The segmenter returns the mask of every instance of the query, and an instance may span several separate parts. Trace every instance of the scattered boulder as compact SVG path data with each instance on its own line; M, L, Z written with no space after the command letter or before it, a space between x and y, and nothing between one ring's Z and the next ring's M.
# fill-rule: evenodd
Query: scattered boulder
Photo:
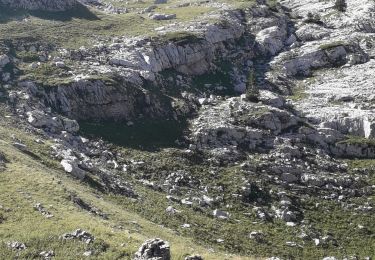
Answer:
M281 175L281 179L287 183L293 183L298 181L299 179L298 177L291 173L284 173Z
M31 125L38 128L45 127L52 128L52 127L56 128L60 126L56 120L54 120L42 111L40 110L33 110L35 111L30 111L26 113L28 117L27 120Z
M285 104L285 102L286 102L284 98L270 91L266 90L260 90L259 93L258 97L257 97L259 101L261 101L263 104L278 108L282 108Z
M157 6L153 5L152 5L148 7L143 10L143 13L149 13L153 11L153 10L157 8Z
M296 216L294 212L288 210L284 210L283 212L282 210L282 214L281 216L282 220L284 220L286 222L295 222L296 220Z
M159 238L154 238L156 239L151 239L144 242L135 255L134 260L169 260L171 259L170 250L170 246L168 242L164 241Z
M4 55L0 55L0 68L1 68L5 67L9 62L10 64L10 59L7 55L3 54Z
M55 61L55 66L59 68L65 68L65 63L62 61L57 61L56 63Z
M75 177L81 180L82 180L85 178L86 174L86 172L80 168L79 167L76 161L67 159L63 159L60 164L62 165L65 171L66 172L71 174Z
M259 243L264 241L264 236L263 232L259 231L253 231L249 234L249 238L254 240Z
M287 34L286 28L285 26L279 27L281 26L274 26L261 30L256 36L256 41L259 43L260 49L264 54L269 54L274 55L280 51L284 46L284 41L286 40Z
M87 244L89 244L95 240L94 236L89 233L89 232L79 229L78 229L71 233L66 233L62 235L62 239L68 240L75 239L79 240L86 243Z
M8 242L7 244L8 248L15 250L25 250L27 248L25 244L17 241L11 241L13 242Z
M87 211L92 214L96 215L103 218L104 219L108 219L108 218L107 214L104 213L95 207L92 206L84 201L80 198L76 196L72 195L73 196L70 196L73 203L80 208Z
M45 209L41 203L37 203L34 207L34 209L38 211L44 216L47 218L52 218L53 216L53 214L52 214Z
M203 260L204 258L202 256L198 255L192 255L190 256L186 256L184 260Z
M175 214L182 212L176 209L171 206L168 206L166 209L166 211L167 213L172 215Z
M63 127L64 130L70 133L76 133L80 130L78 122L75 120L70 119L61 117L61 119Z
M27 120L31 125L37 128L44 128L52 132L54 132L64 130L70 133L75 133L79 131L79 125L76 120L69 119L61 116L54 117L40 110L34 110L26 113L28 117Z
M222 219L228 219L230 215L229 214L228 212L223 211L216 209L213 211L213 215L215 218Z
M28 152L26 151L28 150L26 145L22 143L18 142L15 142L14 144L13 142L13 146L19 150L24 152Z
M151 19L156 20L169 20L174 19L176 18L176 14L162 14L154 13L156 14L152 14L150 17Z
M48 260L52 259L55 255L54 251L50 250L51 251L44 251L40 252L39 257L40 255L43 259Z

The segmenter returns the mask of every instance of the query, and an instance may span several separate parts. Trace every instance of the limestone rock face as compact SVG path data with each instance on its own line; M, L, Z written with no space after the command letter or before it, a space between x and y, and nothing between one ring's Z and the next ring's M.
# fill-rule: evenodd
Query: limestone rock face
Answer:
M145 39L123 39L123 42L114 45L109 48L109 64L111 65L151 72L152 73L157 73L167 69L175 69L182 73L190 75L200 75L207 72L215 58L215 53L220 53L227 54L223 44L230 44L239 39L243 34L245 29L238 19L233 18L228 27L223 27L215 24L190 26L196 30L187 33L187 38L179 42L170 41L166 44L156 44ZM154 19L159 19L163 15L157 14L153 14ZM204 34L198 38L194 35L198 33Z
M140 113L153 117L164 116L169 112L163 107L169 104L163 104L151 94L138 88L136 84L125 83L120 87L110 86L99 80L94 81L82 80L71 84L69 87L63 86L52 87L50 91L41 93L46 101L47 104L66 116L77 119L126 119L128 120ZM65 121L64 127L70 129L77 128Z
M56 11L64 11L70 9L79 4L77 0L0 0L0 4L3 4L12 8L20 8L28 10L35 10Z
M284 130L297 125L300 119L287 111L272 106L249 102L240 98L230 98L224 101L218 101L213 105L204 105L201 110L197 118L193 119L191 122L192 127L191 140L196 143L198 148L203 147L225 147L241 145L245 145L250 149L255 149L258 147L266 147L270 145L268 138L272 134L279 134ZM267 92L263 92L262 96L265 102L274 103L275 106L282 105L282 99L277 99L277 96L273 95L268 100Z
M299 40L304 42L309 41L319 40L324 38L330 35L330 30L323 28L320 26L316 24L307 24L302 26L296 31L296 35Z
M285 25L281 27L279 26L275 26L268 28L265 29L259 32L256 36L256 41L260 44L261 48L262 51L266 54L274 55L280 51L284 46L284 42L287 36L286 26Z

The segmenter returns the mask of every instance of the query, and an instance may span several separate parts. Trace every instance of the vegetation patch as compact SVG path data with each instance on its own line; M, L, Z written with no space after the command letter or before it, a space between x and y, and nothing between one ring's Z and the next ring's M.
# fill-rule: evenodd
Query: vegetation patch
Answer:
M51 63L42 63L34 68L25 68L24 73L25 74L20 77L20 81L25 79L34 81L39 84L43 86L49 86L66 85L71 83L72 81L71 75L68 75L66 69L58 67Z
M337 144L341 144L356 145L366 145L371 147L375 147L375 139L373 138L366 138L358 136L347 136L347 139L337 142Z
M168 147L173 147L177 146L176 141L182 138L187 123L171 120L140 120L133 123L119 122L102 122L98 123L90 122L81 122L80 125L82 135L95 138L99 138L124 147L129 147L137 149L156 149Z
M203 38L194 33L183 31L176 31L172 32L167 32L166 34L160 35L156 37L152 37L152 40L155 40L161 43L173 42L177 44L184 44L195 43L199 42L203 40Z
M198 90L204 90L216 94L222 95L226 95L230 96L235 94L234 87L232 83L231 75L230 74L232 70L232 65L229 61L221 60L216 63L216 67L213 71L194 77L192 81L192 85Z
M309 96L308 95L306 92L306 88L301 85L297 86L292 89L292 94L289 98L294 101L300 101L305 99Z
M16 55L17 58L22 60L22 62L28 63L35 62L39 61L39 56L36 52L20 51L21 52L17 52Z
M22 10L10 11L0 8L0 40L27 40L31 34L34 40L52 44L59 47L72 48L78 48L93 43L99 38L104 37L104 38L121 36L156 36L157 32L154 29L161 26L167 25L172 22L183 22L190 21L214 9L212 8L191 6L179 8L168 8L164 5L160 5L155 11L168 14L176 14L177 18L171 21L156 21L151 19L146 15L142 15L135 11L123 14L107 14L82 6L74 10L63 12L27 12ZM176 37L181 39L181 35L171 35L171 38ZM151 2L141 4L145 7L150 5Z

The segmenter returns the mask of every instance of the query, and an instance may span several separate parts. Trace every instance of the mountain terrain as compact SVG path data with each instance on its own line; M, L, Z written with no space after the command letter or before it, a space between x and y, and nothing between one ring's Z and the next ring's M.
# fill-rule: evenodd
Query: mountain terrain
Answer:
M130 0L0 0L0 259L111 259L158 260L181 259L189 260L212 259L373 259L375 255L375 76L375 0Z

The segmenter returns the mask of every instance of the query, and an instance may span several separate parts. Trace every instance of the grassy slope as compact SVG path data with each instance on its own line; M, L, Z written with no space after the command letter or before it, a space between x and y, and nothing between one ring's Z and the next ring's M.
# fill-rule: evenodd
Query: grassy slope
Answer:
M5 171L0 173L0 203L3 207L0 211L5 220L0 226L0 259L9 259L16 256L17 252L11 251L5 247L4 242L17 240L26 243L28 249L20 253L20 258L31 258L37 256L41 251L55 250L56 259L79 259L84 251L91 249L98 253L98 259L130 258L144 240L154 237L160 237L169 241L172 246L172 256L176 259L182 259L184 254L197 253L202 254L207 259L249 259L245 257L227 256L220 253L210 253L206 248L199 246L190 240L177 235L170 230L154 224L135 214L128 211L121 205L102 198L96 191L68 177L62 172L45 166L40 162L22 153L14 148L4 136L9 128L1 128L0 133L2 139L0 143L0 149L5 155L9 162ZM96 242L88 246L80 242L62 242L58 237L64 233L73 231L78 228L86 230L96 236ZM68 195L75 192L79 197L95 206L110 216L108 220L97 217L77 208L69 201ZM48 220L32 207L37 203L41 203L55 216ZM14 129L13 133L25 140L30 137Z
M129 258L145 239L155 237L160 237L171 242L174 259L182 259L185 253L198 253L204 255L206 259L249 259L245 257L228 257L224 254L210 253L208 248L230 252L238 252L242 255L292 257L307 259L315 259L330 255L341 256L356 254L360 256L373 256L375 226L371 214L361 214L344 210L333 202L318 200L306 201L304 208L305 219L312 222L317 230L321 230L323 234L330 232L339 242L339 247L331 246L324 248L315 246L313 241L304 242L297 237L300 233L300 228L290 228L280 221L266 224L261 223L254 215L246 216L242 213L252 211L252 205L243 205L230 196L238 190L242 178L248 178L238 167L218 168L214 175L210 174L204 163L181 161L177 153L165 151L151 152L125 148L120 148L126 158L144 162L149 169L139 170L139 174L170 172L179 169L187 169L192 175L213 186L219 185L224 187L225 202L234 206L230 209L232 215L230 221L221 221L211 218L212 210L196 211L196 209L174 203L171 205L184 213L171 216L165 215L165 208L170 204L165 198L165 193L161 193L139 186L135 187L141 198L137 202L125 197L103 194L69 177L61 171L58 162L49 159L49 144L35 144L36 135L26 133L13 127L2 119L0 123L0 151L4 153L9 162L5 171L0 173L0 205L12 211L0 210L0 215L6 219L0 226L0 259L10 259L15 253L5 248L4 243L8 241L17 240L24 242L30 247L22 255L31 257L44 250L54 250L58 259L72 259L82 255L85 250L92 249L97 251L99 259L115 259L120 257ZM92 233L97 239L94 245L86 246L82 243L63 242L57 238L64 233L72 231L79 227ZM68 197L71 193L75 193L81 198L109 215L109 220L103 220L75 207ZM26 143L31 151L40 157L33 158L18 151L12 145L11 135ZM248 238L248 234L255 230L263 230L267 243L257 243ZM37 203L42 203L55 217L48 220L32 208ZM371 168L374 164L369 161L358 161L351 167ZM286 241L295 241L304 248L286 247ZM183 223L191 224L191 229L181 229ZM219 238L224 239L225 243L219 244L215 242ZM366 230L358 230L357 225L364 225ZM368 176L374 181L374 174ZM364 203L366 198L359 199ZM131 222L136 221L139 225ZM102 252L107 245L106 251Z
M148 6L152 5L153 1L147 0L141 6L137 5L137 9L128 13L115 15L102 13L92 9L80 9L73 12L69 11L60 13L56 13L40 12L42 13L20 11L14 12L7 10L0 10L0 40L17 39L22 39L54 44L58 46L77 48L91 43L99 37L134 36L145 35L156 36L155 28L171 23L190 21L200 17L207 12L214 10L214 8L191 6L176 8L173 7L173 2L167 5L159 5L155 12L162 13L173 13L177 15L177 18L169 21L156 21L148 18L147 14L138 14L139 11Z

